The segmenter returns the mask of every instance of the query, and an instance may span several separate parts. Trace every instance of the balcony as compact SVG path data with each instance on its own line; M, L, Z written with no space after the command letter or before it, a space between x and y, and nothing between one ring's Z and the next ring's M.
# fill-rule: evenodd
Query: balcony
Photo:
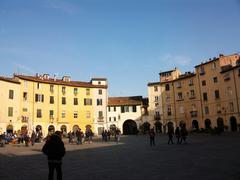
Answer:
M198 113L198 111L190 111L191 118L192 117L197 117Z
M159 121L157 120L161 120L161 119L160 115L155 115L154 118L154 120Z
M97 118L97 122L104 122L104 117L102 116Z

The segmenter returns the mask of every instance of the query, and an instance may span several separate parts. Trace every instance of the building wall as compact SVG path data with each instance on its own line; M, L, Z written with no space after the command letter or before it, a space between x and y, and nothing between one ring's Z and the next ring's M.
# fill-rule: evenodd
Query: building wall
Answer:
M0 113L0 133L6 132L7 127L8 125L12 125L13 127L13 131L16 131L21 128L22 123L21 123L19 108L19 101L20 97L19 90L20 84L9 82L2 80L0 80L0 100L1 104ZM8 109L10 107L14 108L13 109L13 116L10 116L9 118ZM13 99L9 99L9 90L13 90L14 94Z

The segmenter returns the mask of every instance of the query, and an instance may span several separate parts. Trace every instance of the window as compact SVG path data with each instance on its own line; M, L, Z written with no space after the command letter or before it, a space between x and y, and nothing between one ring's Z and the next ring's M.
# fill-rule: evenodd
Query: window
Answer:
M74 88L74 95L77 95L78 93L78 88Z
M54 117L54 111L52 110L49 111L50 119L53 119Z
M167 107L167 113L170 117L171 113L171 106L169 104Z
M209 114L209 110L208 106L205 106L204 110L205 108L205 114Z
M76 111L74 111L74 119L78 118L78 112Z
M168 91L170 90L170 85L168 84L165 85L165 90Z
M37 118L41 118L42 117L42 113L41 109L37 109Z
M229 110L230 112L234 112L234 106L233 102L229 102Z
M129 106L124 106L124 112L129 112Z
M116 117L114 117L114 121L116 121Z
M124 106L121 106L121 113L124 113L125 111Z
M214 94L215 92L215 99L219 99L220 97L219 90L215 90Z
M13 117L13 107L8 107L8 117Z
M23 100L26 101L27 101L27 92L23 92Z
M35 94L35 102L44 102L44 95L42 94Z
M221 113L221 105L219 104L216 105L217 112L218 114Z
M54 96L50 96L50 104L54 104Z
M102 104L102 99L97 99L97 106L103 105Z
M179 108L179 113L183 114L184 112L184 108L185 107L181 106Z
M84 98L84 105L92 105L92 99L88 98Z
M135 104L132 108L133 108L133 112L137 112L137 108Z
M108 107L108 112L112 111L111 110L111 107Z
M212 64L212 68L213 70L216 69L216 63L214 61Z
M99 111L98 113L98 117L101 118L103 118L103 111Z
M14 97L14 91L13 90L9 90L9 99L13 99Z
M24 81L24 88L26 89L28 87L28 83L25 79Z
M114 112L116 112L116 106L112 107L114 108Z
M204 75L205 73L204 66L200 66L200 75Z
M224 81L228 81L232 78L230 78L230 74L228 73L224 75Z
M27 108L23 108L22 110L23 112L27 112L29 110Z
M64 111L62 111L62 118L65 118L66 116L66 112Z
M65 95L66 93L66 87L62 87L62 94Z
M90 111L86 111L86 118L90 118L91 116L91 112Z
M53 93L54 91L54 85L51 84L50 87L50 92Z
M37 89L41 89L41 84L39 83L37 83Z
M177 82L176 85L177 88L181 88L182 86L181 82Z
M193 104L191 105L192 111L196 111L196 104Z
M78 98L74 98L74 105L78 105Z
M109 122L111 122L111 117L109 117Z
M62 97L62 104L65 105L66 103L66 97Z
M207 93L205 93L207 92L203 93L203 99L204 101L208 101Z
M213 82L215 83L219 82L218 81L217 77L213 77Z
M98 85L101 85L101 81L98 81Z
M182 92L179 92L178 95L178 100L182 100L183 98Z
M195 91L194 90L190 90L190 98L194 98L195 96Z
M86 95L90 95L90 89L86 89Z
M202 86L206 86L206 81L204 79L202 82Z
M102 89L99 89L98 92L99 95L102 95Z
M158 90L158 86L154 86L154 91L157 92Z
M193 79L190 79L189 82L189 86L192 86L193 84Z
M158 96L155 96L155 102L158 102L159 98Z

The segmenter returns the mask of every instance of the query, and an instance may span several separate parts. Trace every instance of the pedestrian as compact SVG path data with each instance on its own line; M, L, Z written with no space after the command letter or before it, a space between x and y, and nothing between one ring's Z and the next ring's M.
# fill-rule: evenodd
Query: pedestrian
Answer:
M115 140L117 145L120 140L120 135L121 133L119 129L116 129L115 132Z
M31 138L31 142L32 146L34 146L36 139L36 134L34 130L33 129L31 136L30 140Z
M177 144L180 144L180 139L181 135L180 134L180 130L178 126L175 131L175 136L177 139Z
M183 126L180 131L181 138L180 143L181 145L183 141L184 143L185 144L188 142L186 141L188 133L186 128L187 127Z
M155 135L154 128L152 128L149 133L150 141L150 146L155 146Z
M173 128L169 128L168 131L168 136L169 138L168 143L169 145L171 141L172 144L174 144L173 140L173 136L174 132Z
M57 131L49 137L42 149L42 151L48 158L48 165L49 169L48 180L53 180L54 178L54 171L56 168L57 176L57 180L62 180L62 167L61 169L62 163L62 159L65 154L65 149L64 144L61 138L61 132L59 131Z

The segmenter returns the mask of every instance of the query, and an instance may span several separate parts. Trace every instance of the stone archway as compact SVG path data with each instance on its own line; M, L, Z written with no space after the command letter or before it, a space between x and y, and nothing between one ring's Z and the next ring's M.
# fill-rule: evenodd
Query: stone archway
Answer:
M199 124L197 120L193 120L192 123L192 127L193 131L198 131L199 129Z
M13 125L8 125L6 128L6 132L9 133L13 133Z
M162 133L162 123L158 121L153 125L155 125L155 129L156 133Z
M62 133L67 133L67 126L66 125L62 125L60 128Z
M136 122L130 119L128 120L126 120L123 124L123 134L126 135L130 135L137 134L137 126Z
M50 133L54 133L55 131L55 127L52 125L51 124L48 128L48 132Z
M168 122L167 124L168 132L171 131L175 132L174 131L174 126L173 122Z
M217 127L220 132L223 132L224 130L224 122L222 118L218 118L217 121Z
M233 115L230 119L231 132L232 131L234 132L237 131L237 121L235 117Z
M206 130L211 129L211 120L210 119L206 119L205 122L205 128Z

